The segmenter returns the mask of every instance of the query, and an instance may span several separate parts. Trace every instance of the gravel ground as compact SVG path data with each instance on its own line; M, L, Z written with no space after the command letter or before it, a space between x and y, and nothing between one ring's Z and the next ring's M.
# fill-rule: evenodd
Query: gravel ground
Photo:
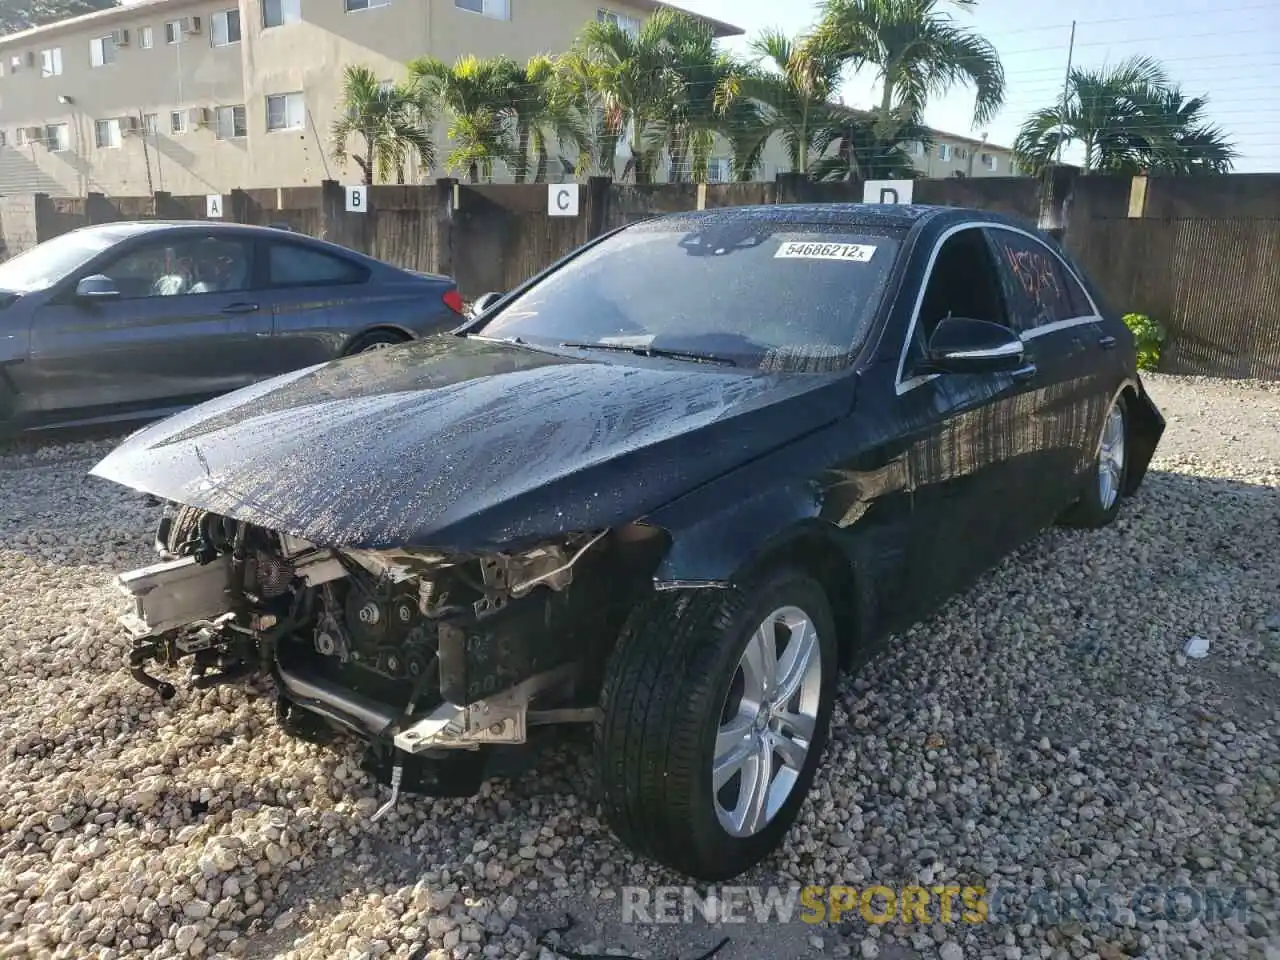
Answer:
M1116 911L1110 923L1060 917L980 925L622 925L615 887L681 882L628 856L596 818L581 737L527 755L532 768L488 783L482 796L461 802L403 799L390 818L371 826L365 817L385 796L358 771L355 747L319 748L285 739L275 728L265 688L185 692L164 706L123 673L112 573L146 561L156 510L140 497L84 475L112 440L26 441L0 448L0 669L8 687L0 707L0 957L471 957L553 958L535 937L568 913L578 922L560 949L693 959L728 935L720 960L814 956L967 958L1280 957L1280 747L1276 732L1280 708L1280 387L1150 377L1170 426L1144 489L1107 532L1050 531L928 622L900 637L861 677L843 682L827 764L783 852L742 883L981 884L1023 895L1037 888L1246 887L1248 915L1182 923ZM1211 642L1207 659L1187 660L1180 652L1193 634Z

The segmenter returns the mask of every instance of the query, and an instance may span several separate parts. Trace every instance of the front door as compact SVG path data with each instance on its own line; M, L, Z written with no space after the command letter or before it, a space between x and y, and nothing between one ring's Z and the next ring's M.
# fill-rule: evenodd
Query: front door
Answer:
M1028 430L1038 406L1041 384L1032 365L1006 373L922 375L916 366L937 323L948 315L1011 324L1000 277L981 226L976 225L945 234L929 274L906 347L897 391L900 403L927 408L931 413L911 441L908 457L913 500L912 542L909 553L913 598L925 609L962 588L996 562L1026 536L1035 511L1027 500L1035 496L1028 464Z
M44 415L58 417L156 409L193 402L252 383L253 355L268 346L271 317L255 299L253 240L225 235L184 235L179 238L147 239L94 271L112 279L120 295L111 299L79 300L72 287L36 311L31 326L30 360L24 373Z

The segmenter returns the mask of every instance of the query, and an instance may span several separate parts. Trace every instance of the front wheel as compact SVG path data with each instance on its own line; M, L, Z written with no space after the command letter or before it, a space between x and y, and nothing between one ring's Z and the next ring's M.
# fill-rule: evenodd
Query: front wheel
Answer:
M1128 475L1128 413L1124 394L1116 397L1108 411L1100 433L1092 467L1085 475L1084 485L1080 499L1064 517L1063 521L1066 525L1087 528L1101 528L1111 523L1118 513Z
M821 586L803 572L784 568L743 590L703 589L657 595L631 616L607 667L595 737L596 760L606 818L621 840L635 851L700 880L713 881L735 878L779 847L810 788L825 745L835 690L837 666L835 627L828 600Z

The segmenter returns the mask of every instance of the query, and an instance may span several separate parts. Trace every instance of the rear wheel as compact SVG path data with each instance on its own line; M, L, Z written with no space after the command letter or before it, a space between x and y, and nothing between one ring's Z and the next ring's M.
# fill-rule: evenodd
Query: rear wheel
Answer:
M621 840L638 853L708 882L735 877L777 849L808 793L825 744L835 690L837 663L834 623L827 598L818 583L799 570L782 569L743 590L708 589L657 595L631 617L609 662L601 696L602 717L595 730L596 759L606 817Z
M346 351L348 355L383 349L406 342L408 337L395 331L387 330L378 330L366 333L357 338Z
M1064 517L1063 522L1067 525L1086 528L1099 528L1110 524L1118 514L1128 475L1128 411L1124 396L1120 395L1115 399L1103 422L1092 467L1085 475L1084 486L1080 499Z

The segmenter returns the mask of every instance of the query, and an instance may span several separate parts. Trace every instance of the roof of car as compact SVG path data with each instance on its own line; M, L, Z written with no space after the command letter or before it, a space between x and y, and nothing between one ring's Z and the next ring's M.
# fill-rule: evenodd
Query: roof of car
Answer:
M145 220L112 222L77 228L85 232L100 232L106 234L116 233L123 237L149 232L157 232L181 228L199 228L203 230L245 230L276 235L283 231L276 227L269 227L215 220L190 219L186 220Z
M742 219L763 220L778 222L800 222L910 228L921 222L940 217L957 220L972 218L986 222L1011 223L1026 228L1026 223L991 211L971 208L920 204L876 204L847 202L841 203L776 204L717 208L708 210L673 213L659 219L674 219L695 218L725 222Z

